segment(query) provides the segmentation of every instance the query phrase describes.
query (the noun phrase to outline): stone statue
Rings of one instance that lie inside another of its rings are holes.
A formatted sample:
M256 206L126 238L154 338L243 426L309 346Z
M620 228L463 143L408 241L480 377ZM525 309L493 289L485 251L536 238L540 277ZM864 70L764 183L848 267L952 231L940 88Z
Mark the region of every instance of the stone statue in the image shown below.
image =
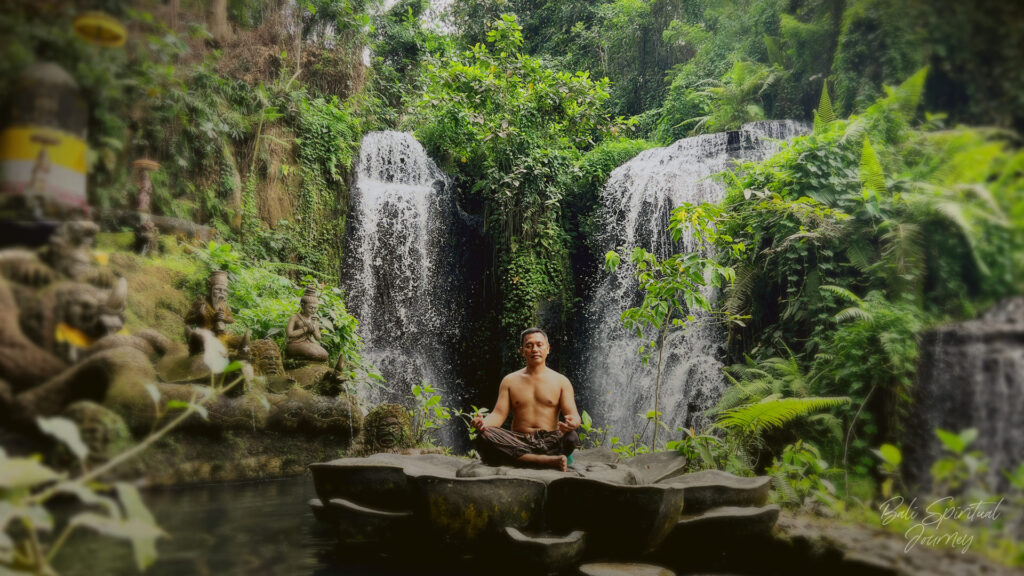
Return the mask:
M185 321L188 326L194 328L201 328L212 331L218 337L225 334L227 325L235 322L227 303L228 287L228 280L226 271L218 270L212 273L208 280L208 295L197 299L186 316Z
M322 338L317 317L318 301L315 288L309 285L300 301L301 311L290 318L287 327L286 335L288 340L285 352L287 357L290 361L324 363L328 360L329 354L320 344Z
M103 337L116 334L123 328L127 293L127 281L121 277L110 290L105 290L89 284L75 283L56 287L55 342L55 350L59 356L71 363L77 362L81 357L84 350Z
M148 218L143 218L140 223L136 226L135 233L135 249L138 254L144 256L153 254L159 251L159 231L153 221Z
M136 202L136 210L140 213L150 213L151 198L153 190L153 186L148 169L141 169L140 174L137 191Z
M49 242L49 260L51 265L58 274L66 278L77 281L91 281L97 272L91 262L91 249L100 228L90 220L64 222L52 235Z

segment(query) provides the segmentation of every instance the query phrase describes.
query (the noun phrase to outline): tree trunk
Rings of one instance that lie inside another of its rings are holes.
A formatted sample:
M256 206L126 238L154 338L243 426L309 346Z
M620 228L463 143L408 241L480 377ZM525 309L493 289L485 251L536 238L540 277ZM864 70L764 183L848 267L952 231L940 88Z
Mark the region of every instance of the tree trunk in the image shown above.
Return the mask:
M223 44L233 38L233 33L228 18L228 4L227 0L211 0L210 9L208 15L208 28L215 42L219 44Z

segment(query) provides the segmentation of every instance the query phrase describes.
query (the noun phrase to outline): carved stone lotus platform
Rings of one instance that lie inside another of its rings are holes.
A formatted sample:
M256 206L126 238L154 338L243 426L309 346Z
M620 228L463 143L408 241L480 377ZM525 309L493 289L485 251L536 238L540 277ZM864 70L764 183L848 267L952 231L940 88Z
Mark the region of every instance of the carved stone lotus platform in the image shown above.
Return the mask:
M766 505L768 478L740 478L724 472L685 474L685 458L675 453L650 454L623 461L608 449L578 451L568 472L486 466L475 460L438 454L376 454L362 458L348 458L310 465L318 497L308 502L318 520L334 527L343 549L407 550L412 542L422 547L421 553L454 558L468 555L486 558L490 567L498 557L505 568L532 574L559 572L578 566L584 560L635 561L652 558L671 565L681 542L694 539L693 533L705 530L767 535L778 516L778 507ZM694 492L694 510L689 510L690 490Z

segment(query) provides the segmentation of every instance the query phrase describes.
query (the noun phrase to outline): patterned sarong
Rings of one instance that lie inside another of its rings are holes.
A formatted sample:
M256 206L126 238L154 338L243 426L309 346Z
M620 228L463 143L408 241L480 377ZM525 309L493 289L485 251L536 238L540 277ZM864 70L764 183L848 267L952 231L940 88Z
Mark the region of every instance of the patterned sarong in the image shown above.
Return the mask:
M482 459L487 465L506 465L515 464L516 460L526 454L551 455L570 455L578 446L579 438L575 430L568 433L541 430L530 434L519 433L498 427L488 427L477 436L476 448Z

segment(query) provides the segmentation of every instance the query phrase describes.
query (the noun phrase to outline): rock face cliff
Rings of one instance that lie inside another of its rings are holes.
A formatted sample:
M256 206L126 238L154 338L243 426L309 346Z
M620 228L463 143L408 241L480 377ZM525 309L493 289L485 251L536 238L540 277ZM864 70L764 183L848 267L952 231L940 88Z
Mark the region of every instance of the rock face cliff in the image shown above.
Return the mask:
M976 428L980 433L969 449L982 451L989 458L989 471L982 479L992 490L1004 490L1008 484L1002 470L1014 468L1024 461L1024 421L1020 416L1024 411L1024 298L1014 298L1002 302L977 319L938 328L924 335L921 347L915 407L908 425L904 451L904 472L909 485L928 489L931 480L928 468L941 454L941 445L935 435L936 427L957 432L967 428Z

